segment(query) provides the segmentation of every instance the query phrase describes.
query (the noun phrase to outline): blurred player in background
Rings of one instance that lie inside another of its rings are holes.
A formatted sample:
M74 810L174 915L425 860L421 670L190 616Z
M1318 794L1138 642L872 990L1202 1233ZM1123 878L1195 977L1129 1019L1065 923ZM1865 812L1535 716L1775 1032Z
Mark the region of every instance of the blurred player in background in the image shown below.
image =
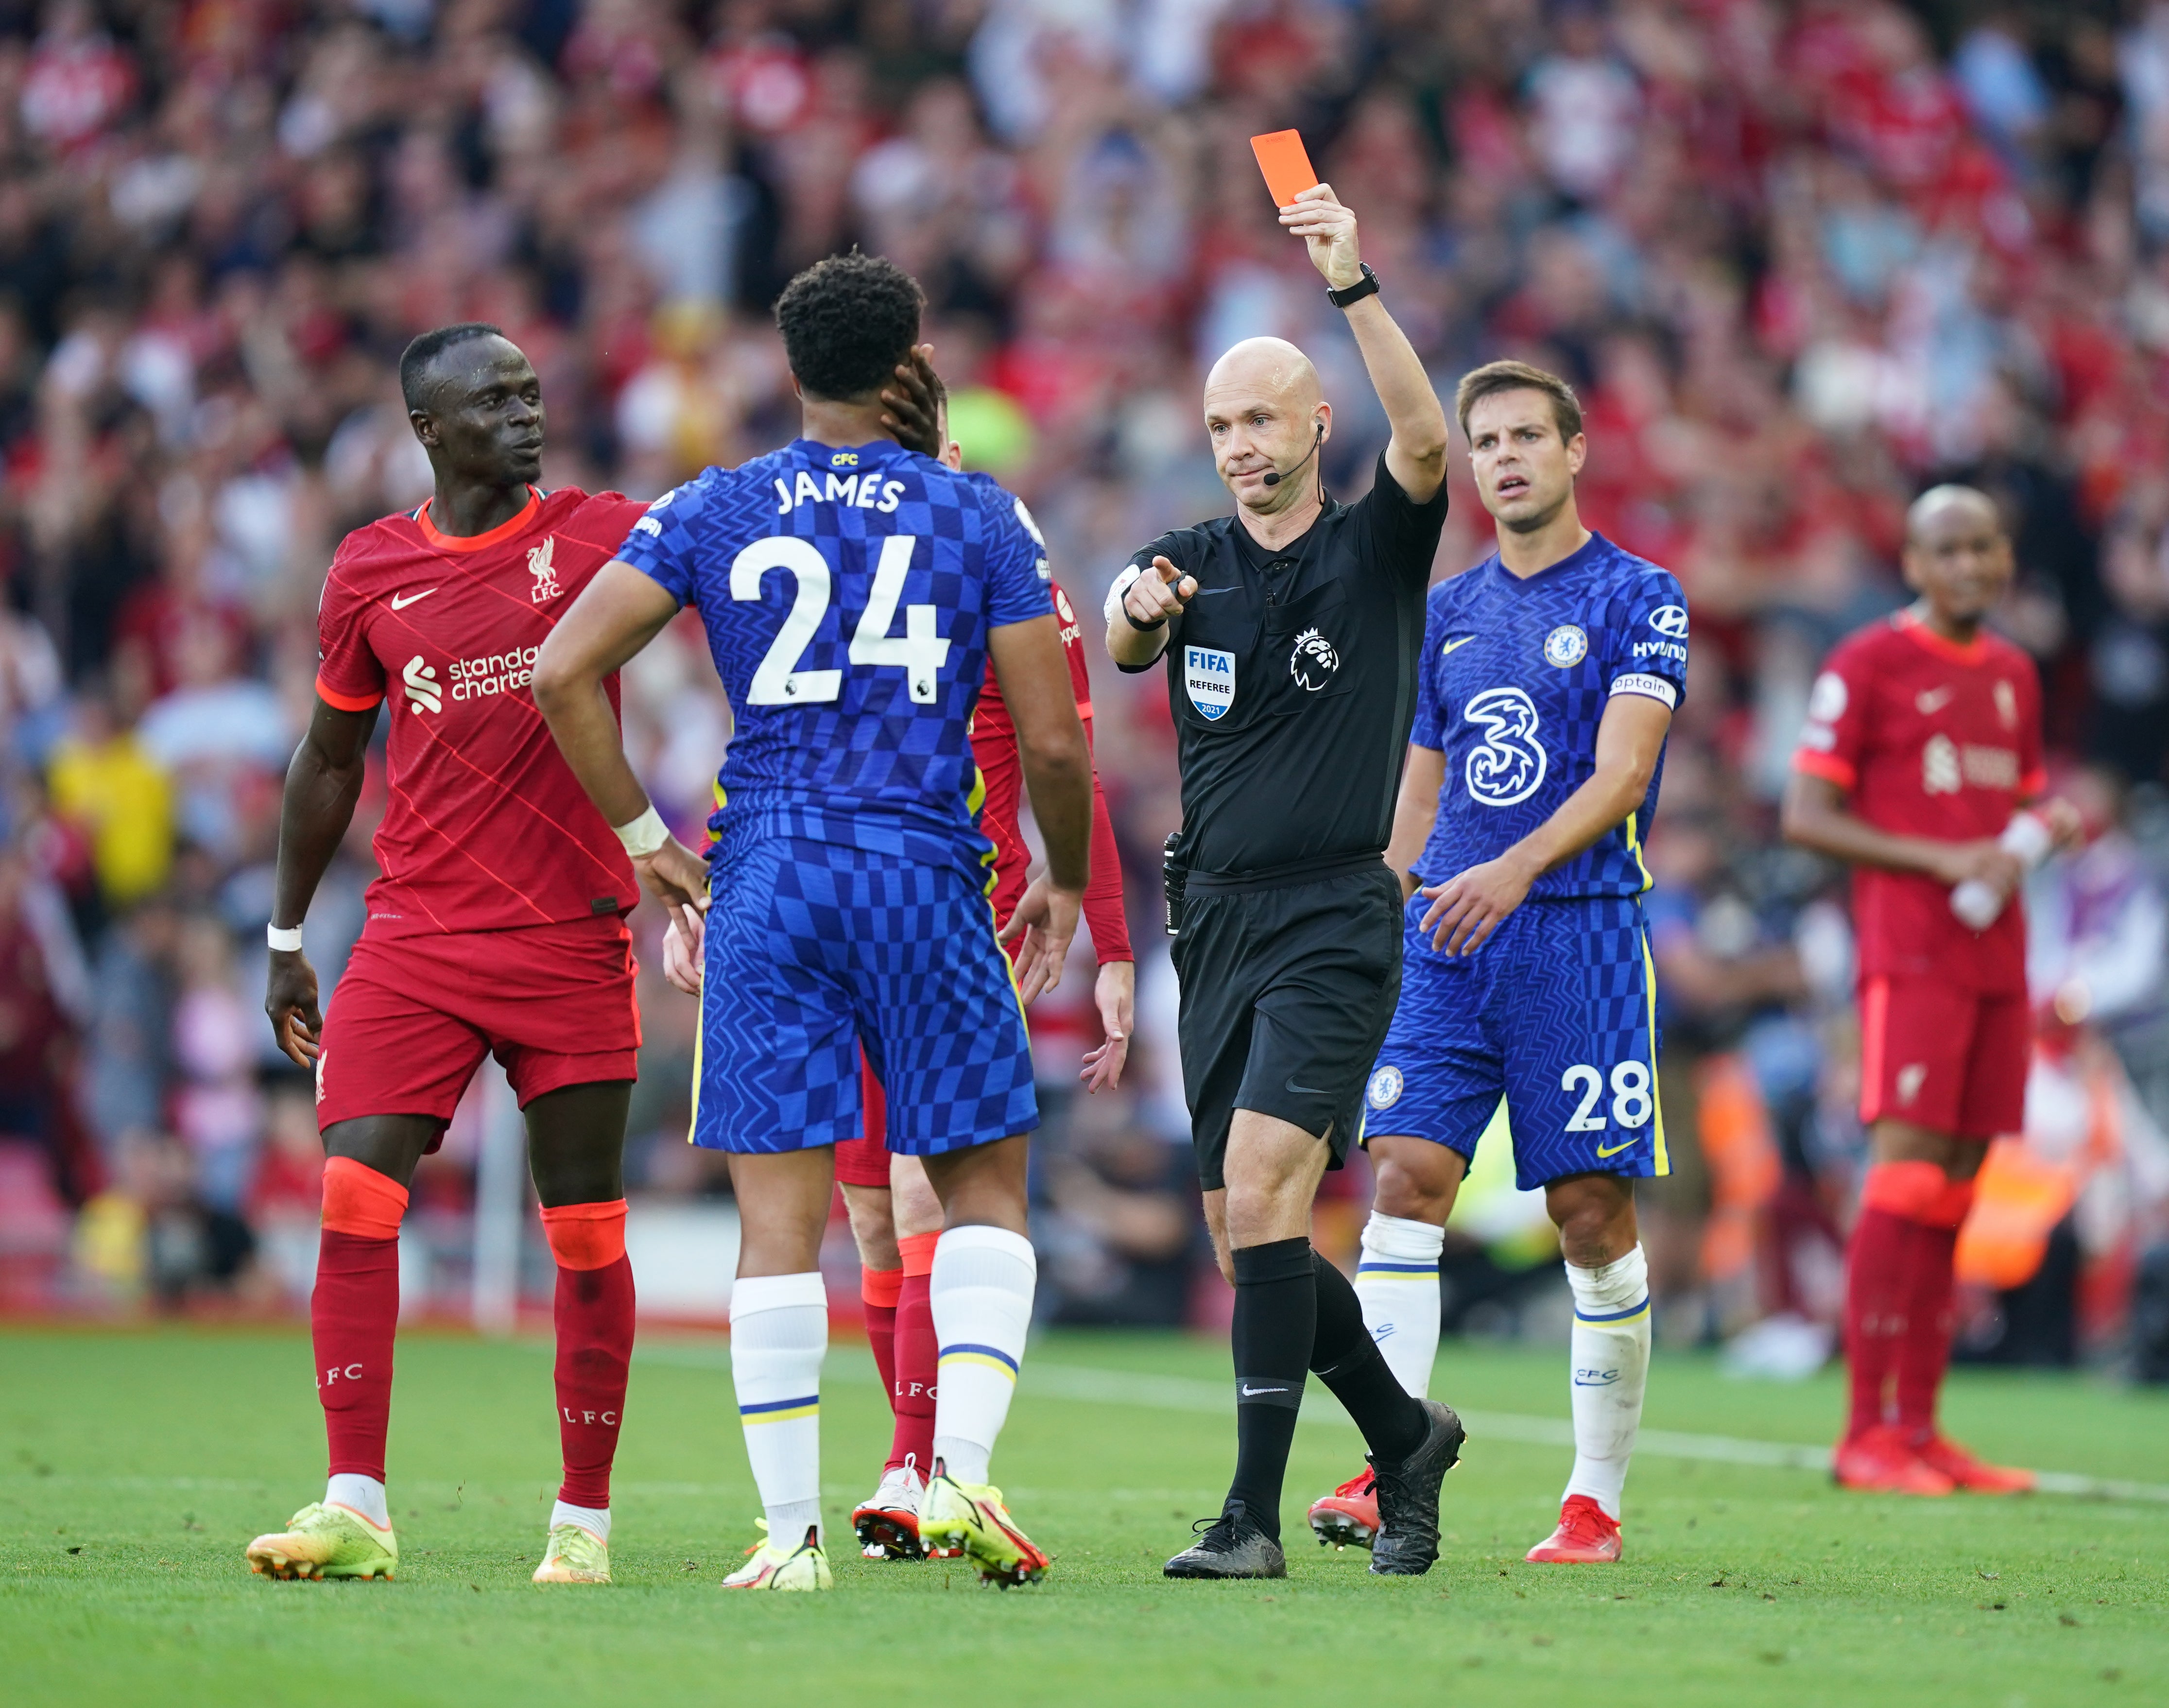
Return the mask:
M1564 380L1519 362L1495 362L1464 377L1455 400L1480 499L1496 523L1497 554L1431 589L1415 723L1388 856L1406 895L1403 994L1367 1087L1366 1140L1378 1177L1356 1278L1366 1324L1408 1390L1426 1394L1439 1339L1442 1232L1479 1137L1505 1097L1521 1190L1544 1189L1575 1300L1569 1377L1576 1455L1555 1532L1527 1556L1532 1562L1594 1563L1618 1559L1620 1500L1642 1409L1649 1349L1648 1270L1638 1235L1633 1180L1670 1172L1655 1077L1655 984L1640 897L1651 885L1640 845L1657 800L1667 732L1686 684L1689 613L1675 577L1582 526L1574 488L1585 454L1580 403ZM1367 1472L1313 1505L1310 1522L1322 1541L1372 1545L1379 1529L1375 1481Z
M920 1157L945 1214L930 1274L930 1310L941 1348L931 1473L919 1519L928 1546L964 1551L990 1580L1028 1582L1047 1567L985 1479L1021 1360L1037 1276L1026 1229L1026 1135L1038 1122L1024 1017L989 906L994 851L981 834L968 728L990 659L1018 732L1023 771L1049 855L1047 919L1018 970L1026 990L1056 981L1080 913L1092 827L1090 766L1039 548L1009 496L900 446L886 424L882 389L912 356L924 296L894 264L853 253L810 267L778 299L777 321L803 411L801 439L734 472L712 468L653 504L537 661L536 696L568 761L690 942L706 910L693 1141L727 1151L743 1230L732 1304L733 1375L768 1535L727 1586L786 1590L829 1588L819 1508L818 1384L829 1321L818 1258L839 1141L861 1136L860 1045L886 1090L889 1148ZM626 761L601 685L688 604L699 610L736 717L706 862L669 837Z
M525 355L492 326L462 323L415 339L399 365L404 399L436 477L430 501L348 535L333 560L320 604L317 705L287 775L278 851L267 1009L285 1052L314 1071L326 1156L321 1250L312 1310L317 1380L330 1441L326 1498L248 1547L253 1569L277 1577L391 1577L398 1558L383 1484L398 1290L398 1234L413 1168L442 1133L486 1051L503 1063L526 1117L531 1168L557 1273L556 1382L565 1471L536 1582L608 1583L609 1484L634 1332L633 1278L625 1255L621 1151L639 1033L626 914L639 899L631 865L559 755L528 690L536 650L642 510L619 494L537 489L546 424L538 380ZM374 844L381 874L368 889L366 926L324 1017L299 926L355 807L378 707L389 697L388 806Z
M931 1262L942 1224L940 1203L918 1158L887 1150L881 1082L862 1065L863 1136L836 1144L836 1173L862 1265L862 1295L869 1339L894 1416L892 1448L877 1491L853 1513L853 1528L866 1557L921 1558L917 1517L932 1453L938 1353L928 1297ZM1082 906L1098 962L1094 1001L1102 1029L1101 1042L1086 1054L1081 1076L1090 1092L1119 1086L1134 1015L1135 974L1117 848L1095 769L1091 877ZM1027 899L1030 855L1019 824L1023 774L1015 731L990 666L971 726L973 749L985 792L978 826L995 847L994 906L1005 942L1026 934L1037 914L1044 883ZM901 442L914 444L917 422L931 412L941 462L960 471L963 448L948 437L945 390L921 361L898 371L898 392L883 394ZM1090 744L1092 713L1081 626L1058 583L1052 589L1078 707ZM690 995L700 995L700 960L672 923L663 949L666 977ZM1020 502L1019 518L1037 538L1036 526ZM964 478L993 486L990 477L974 474Z
M1860 1001L1862 1117L1873 1154L1848 1252L1844 1325L1852 1398L1833 1471L1847 1487L1927 1495L2030 1489L2030 1473L1986 1465L1937 1433L1936 1407L1951 1348L1954 1248L1989 1140L2022 1129L2031 1048L2021 851L2030 837L2038 851L2077 833L2076 813L2053 802L2028 825L2013 818L2044 788L2039 684L2031 658L1984 625L2013 575L2013 551L1992 500L1973 488L1943 485L1921 496L1910 510L1903 570L1916 601L1841 643L1815 684L1783 811L1788 839L1853 865ZM1980 884L1995 916L1980 929L1954 914L1954 892Z

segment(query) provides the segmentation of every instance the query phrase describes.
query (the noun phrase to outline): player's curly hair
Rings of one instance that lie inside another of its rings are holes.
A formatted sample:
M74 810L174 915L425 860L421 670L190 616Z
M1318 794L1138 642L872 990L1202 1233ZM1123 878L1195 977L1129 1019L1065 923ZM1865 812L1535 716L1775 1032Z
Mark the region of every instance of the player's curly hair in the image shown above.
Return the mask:
M1534 390L1548 397L1562 442L1568 442L1583 431L1583 414L1578 398L1564 378L1520 360L1501 360L1482 366L1463 376L1455 396L1456 414L1464 437L1468 436L1469 415L1475 403L1487 397L1508 391Z
M806 394L840 402L865 398L888 382L917 339L925 297L915 279L886 258L864 254L855 250L824 259L794 276L776 302L775 313L790 367Z

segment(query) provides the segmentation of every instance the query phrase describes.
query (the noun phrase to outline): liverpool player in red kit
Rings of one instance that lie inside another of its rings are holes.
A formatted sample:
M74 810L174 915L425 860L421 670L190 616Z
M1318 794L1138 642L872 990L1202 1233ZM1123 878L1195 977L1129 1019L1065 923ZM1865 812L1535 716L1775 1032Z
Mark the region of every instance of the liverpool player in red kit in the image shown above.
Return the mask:
M562 761L527 686L541 642L644 510L617 494L537 489L546 421L536 374L524 354L492 327L467 323L417 338L399 365L404 399L436 477L429 502L349 534L333 558L320 604L317 705L286 777L278 858L267 1010L285 1053L313 1070L327 1165L312 1335L331 1460L327 1496L248 1548L252 1568L274 1577L390 1577L398 1558L383 1485L398 1294L397 1237L414 1166L433 1150L486 1051L503 1064L526 1117L531 1169L557 1271L556 1390L565 1472L537 1582L608 1583L609 1485L634 1332L633 1278L625 1254L621 1147L639 1033L626 915L639 899L632 863ZM387 809L374 844L381 873L367 893L367 923L324 1017L299 930L312 895L349 822L380 704L389 714Z
M2031 1475L1987 1465L1939 1434L1935 1409L1951 1346L1953 1252L1988 1140L2021 1129L2030 1048L2020 858L2003 840L2015 817L2044 787L2038 681L2030 658L1983 625L2012 575L2013 555L1992 502L1977 490L1943 486L1922 495L1910 511L1903 568L1916 603L1848 638L1832 653L1815 686L1783 813L1788 839L1855 865L1863 1113L1873 1151L1847 1258L1845 1339L1851 1385L1850 1416L1833 1465L1837 1481L1851 1487L1920 1494L2026 1490ZM2061 840L2076 829L2070 808L2053 802L2011 841ZM1998 913L1978 931L1953 913L1953 891L1971 883Z

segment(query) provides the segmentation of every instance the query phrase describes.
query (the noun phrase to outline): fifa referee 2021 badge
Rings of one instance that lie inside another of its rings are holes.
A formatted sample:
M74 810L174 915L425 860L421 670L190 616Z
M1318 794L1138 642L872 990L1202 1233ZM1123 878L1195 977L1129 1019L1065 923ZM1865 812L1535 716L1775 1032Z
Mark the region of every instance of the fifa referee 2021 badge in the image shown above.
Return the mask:
M1139 672L1164 659L1177 736L1184 825L1168 857L1169 922L1180 989L1179 1049L1209 1225L1220 1265L1235 1288L1233 1332L1239 1461L1223 1511L1165 1569L1172 1577L1282 1576L1279 1511L1283 1474L1308 1371L1316 1371L1357 1422L1394 1496L1384 1524L1424 1570L1436 1551L1437 1484L1460 1444L1458 1421L1401 1389L1366 1332L1351 1283L1311 1250L1308 1236L1315 1189L1357 1136L1365 1078L1392 1016L1401 979L1400 884L1383 861L1412 717L1427 586L1446 510L1447 418L1425 371L1358 255L1356 215L1316 183L1280 206L1281 224L1302 238L1348 322L1392 430L1367 495L1351 504L1328 497L1319 462L1334 425L1316 369L1301 350L1276 338L1244 339L1218 358L1203 389L1203 424L1236 513L1166 534L1138 552L1107 598L1108 650L1119 668Z

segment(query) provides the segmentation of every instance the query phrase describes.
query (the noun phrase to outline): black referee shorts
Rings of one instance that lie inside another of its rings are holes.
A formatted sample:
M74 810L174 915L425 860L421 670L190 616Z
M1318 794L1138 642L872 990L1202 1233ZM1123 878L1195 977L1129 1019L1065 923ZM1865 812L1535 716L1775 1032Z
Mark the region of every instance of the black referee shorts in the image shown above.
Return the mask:
M1233 1114L1239 1108L1285 1120L1330 1144L1330 1167L1339 1168L1360 1129L1364 1086L1395 1009L1401 985L1402 899L1399 879L1378 860L1354 871L1275 885L1223 886L1199 874L1191 877L1171 955L1180 987L1178 1040L1201 1180L1207 1191L1224 1187L1223 1161Z

